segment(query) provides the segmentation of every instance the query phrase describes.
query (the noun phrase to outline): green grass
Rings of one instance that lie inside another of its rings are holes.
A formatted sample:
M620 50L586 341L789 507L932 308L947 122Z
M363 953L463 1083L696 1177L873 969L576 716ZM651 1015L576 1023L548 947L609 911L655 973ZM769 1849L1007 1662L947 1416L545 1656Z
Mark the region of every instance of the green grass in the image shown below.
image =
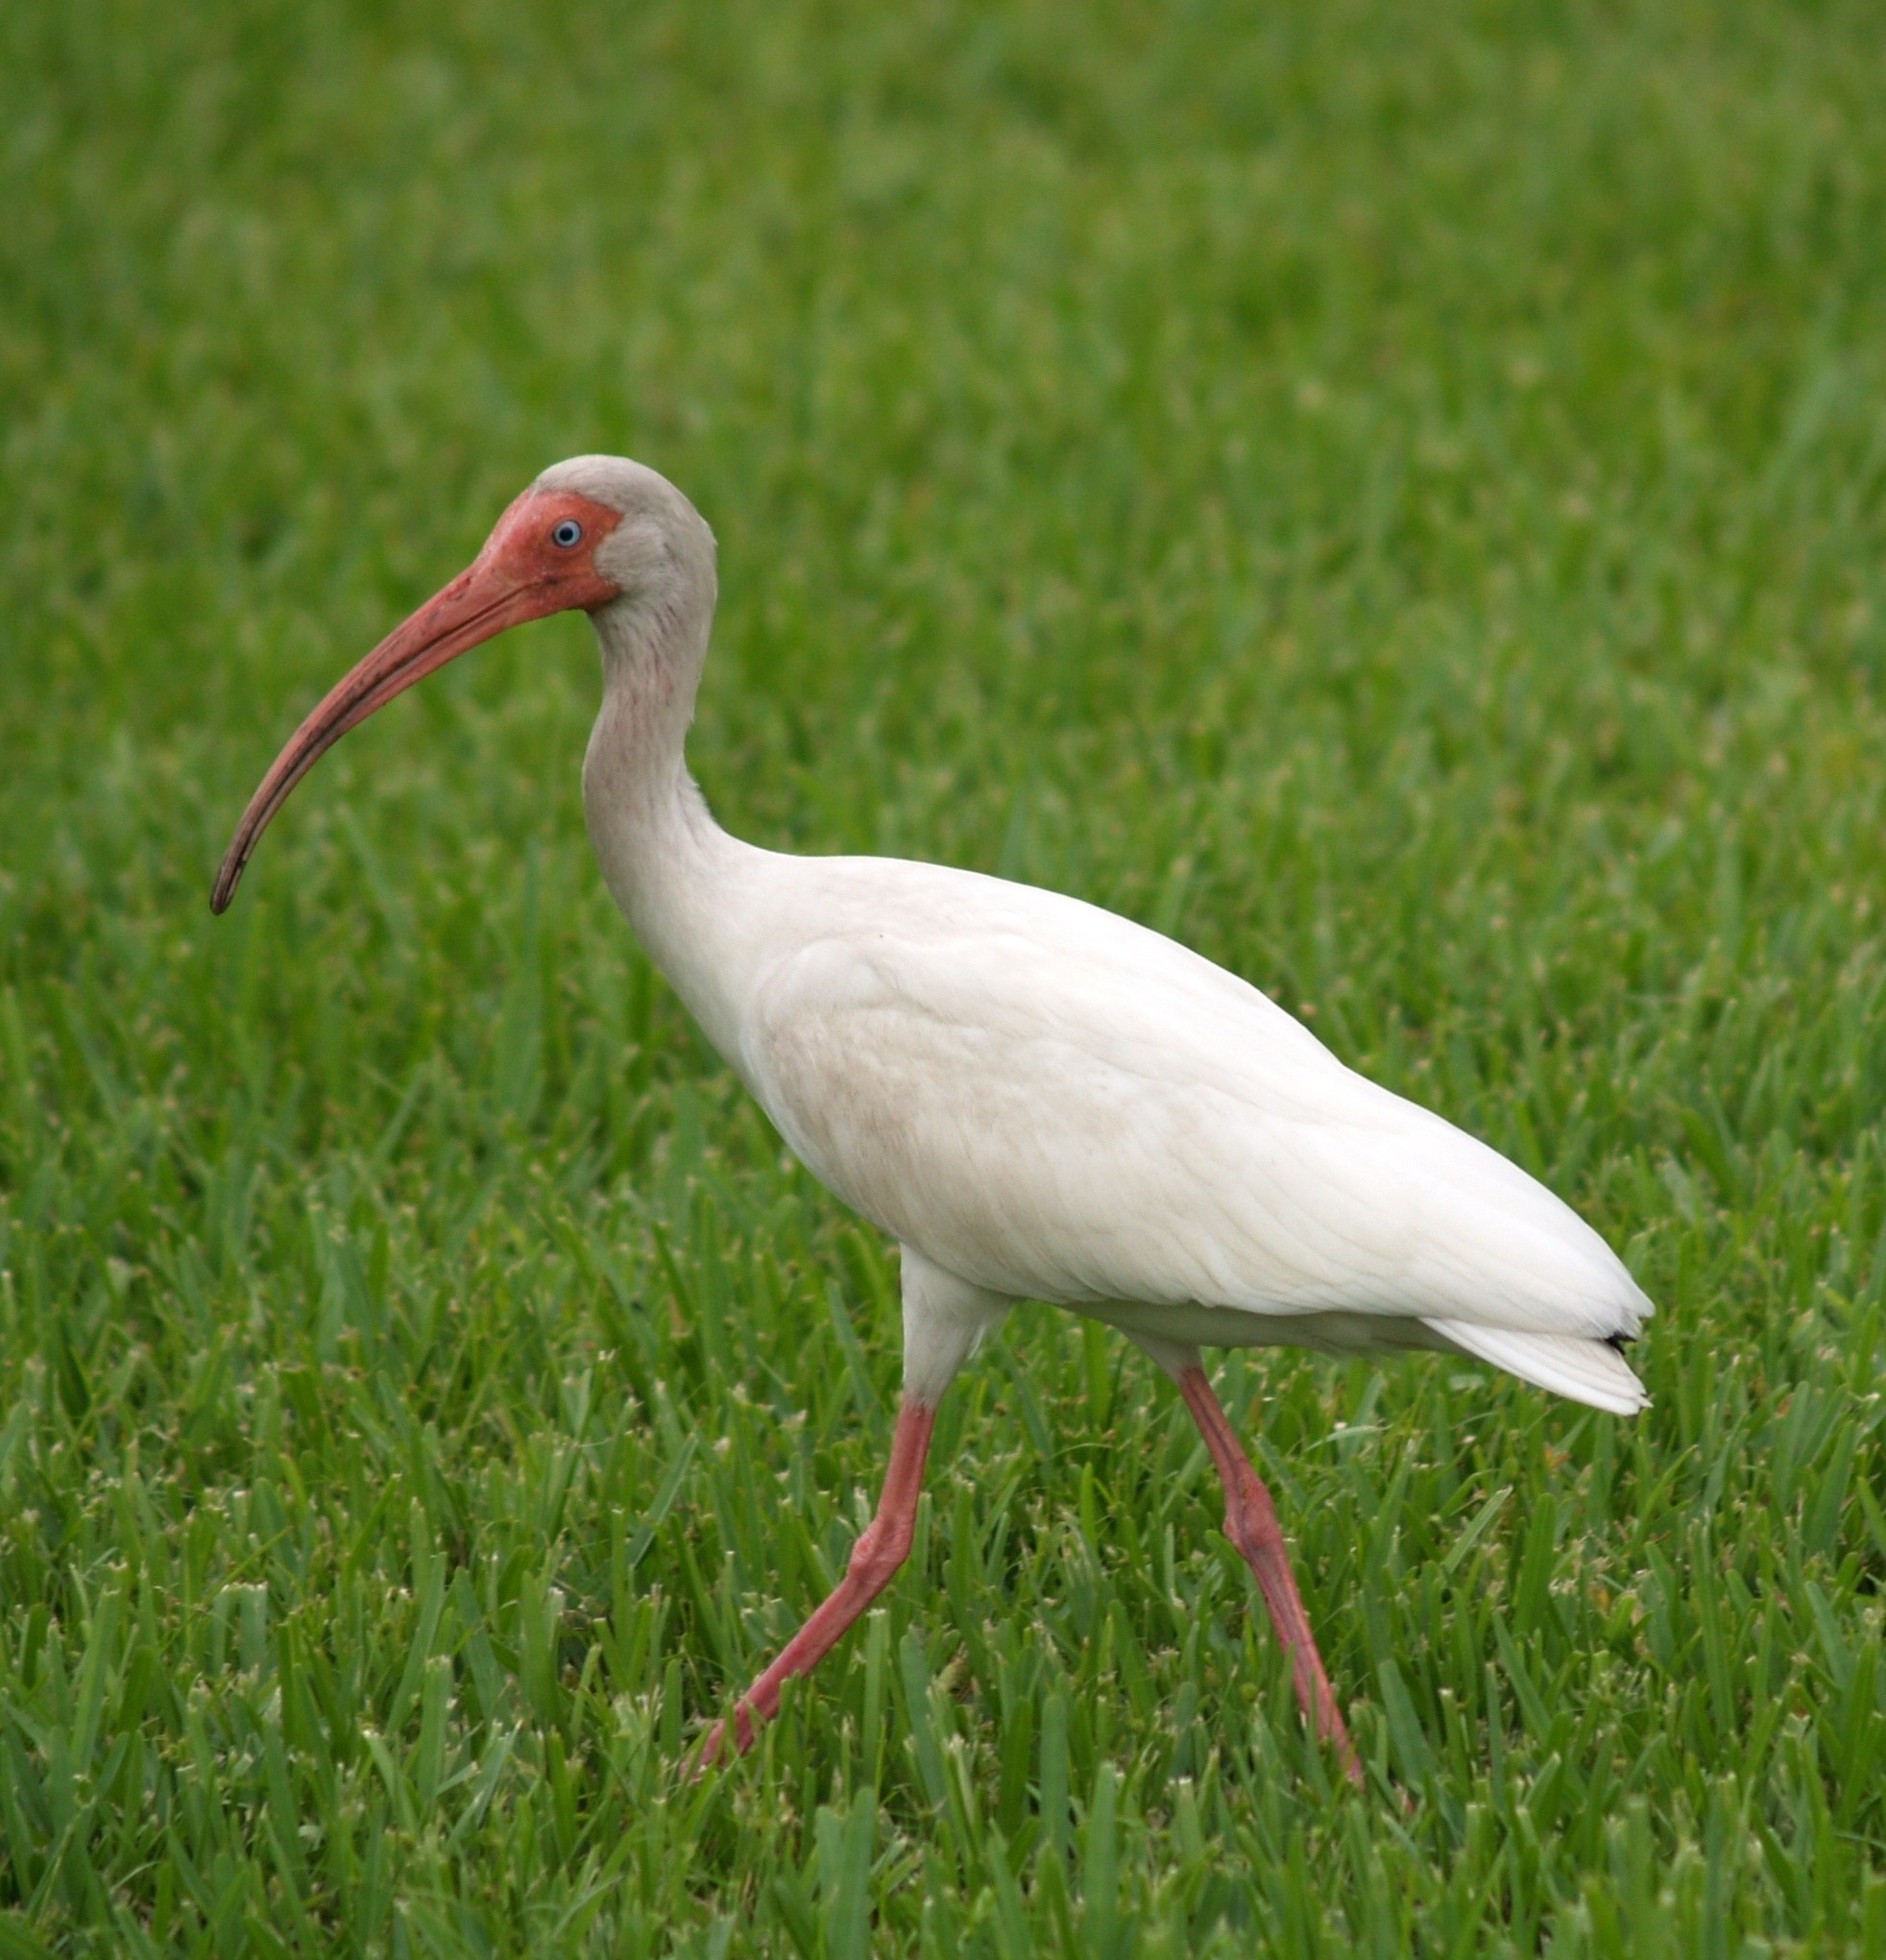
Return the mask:
M22 0L0 29L0 1954L1350 1955L1886 1954L1886 46L1871 5L1034 7L130 4ZM948 1398L914 1564L739 1769L688 1787L688 1742L827 1587L874 1495L898 1379L894 1255L795 1168L629 940L589 860L575 778L597 682L586 627L563 619L481 652L347 741L275 826L229 919L207 916L208 877L248 791L317 691L458 566L538 467L589 448L636 453L674 476L720 532L725 597L694 761L724 819L770 844L932 856L1062 886L1173 932L1302 1009L1342 1056L1491 1139L1584 1209L1660 1303L1638 1359L1656 1404L1628 1426L1460 1365L1230 1358L1218 1378L1273 1488L1374 1785L1351 1797L1307 1739L1184 1411L1135 1351L1042 1308L1023 1312Z

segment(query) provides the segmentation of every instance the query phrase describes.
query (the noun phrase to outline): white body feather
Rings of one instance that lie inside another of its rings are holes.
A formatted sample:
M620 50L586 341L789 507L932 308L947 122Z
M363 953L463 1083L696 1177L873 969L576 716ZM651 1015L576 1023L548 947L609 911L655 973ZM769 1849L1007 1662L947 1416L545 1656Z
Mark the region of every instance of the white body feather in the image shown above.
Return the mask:
M818 923L773 945L754 983L733 1058L796 1154L849 1204L935 1264L989 1292L1093 1310L1124 1328L1194 1344L1303 1344L1333 1351L1433 1345L1477 1355L1599 1406L1630 1411L1643 1400L1632 1372L1606 1341L1635 1335L1650 1305L1609 1247L1565 1204L1486 1145L1352 1072L1269 997L1166 937L1064 896L940 867L873 859L773 860L773 876L797 892L788 915Z

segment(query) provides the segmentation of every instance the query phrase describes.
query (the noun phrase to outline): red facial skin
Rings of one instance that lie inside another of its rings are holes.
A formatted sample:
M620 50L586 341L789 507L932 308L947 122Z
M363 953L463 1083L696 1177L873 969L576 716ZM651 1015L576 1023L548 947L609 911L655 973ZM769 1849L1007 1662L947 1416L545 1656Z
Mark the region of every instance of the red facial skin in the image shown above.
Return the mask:
M593 552L620 522L619 513L574 493L527 491L507 509L473 563L375 648L317 706L280 753L253 797L228 849L212 890L211 909L225 910L260 835L300 780L339 738L424 676L510 627L569 609L594 610L618 595L618 587L595 569ZM581 529L580 539L568 547L554 543L555 528L572 520Z

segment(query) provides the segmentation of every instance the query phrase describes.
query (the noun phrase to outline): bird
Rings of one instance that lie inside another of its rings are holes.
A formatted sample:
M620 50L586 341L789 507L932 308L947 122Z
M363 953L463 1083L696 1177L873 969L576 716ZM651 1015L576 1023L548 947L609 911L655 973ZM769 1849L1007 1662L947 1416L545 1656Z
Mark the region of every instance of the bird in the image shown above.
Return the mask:
M956 1373L1020 1300L1045 1301L1112 1325L1173 1379L1223 1486L1225 1533L1249 1568L1283 1649L1306 1721L1354 1785L1365 1776L1304 1607L1274 1504L1210 1384L1202 1348L1293 1345L1340 1357L1421 1349L1472 1358L1596 1410L1628 1416L1648 1401L1622 1351L1654 1309L1621 1259L1569 1205L1482 1141L1353 1071L1268 994L1167 935L1068 895L928 861L774 853L736 838L713 818L684 757L718 596L714 534L684 494L647 465L587 454L549 467L507 507L473 562L355 665L308 714L259 783L212 885L212 910L227 908L260 834L334 741L428 674L511 627L570 609L588 613L600 649L603 692L581 769L586 824L607 886L645 951L803 1165L899 1246L904 1378L880 1500L834 1588L704 1737L696 1770L744 1752L778 1709L784 1682L810 1671L886 1586L909 1555L938 1403Z

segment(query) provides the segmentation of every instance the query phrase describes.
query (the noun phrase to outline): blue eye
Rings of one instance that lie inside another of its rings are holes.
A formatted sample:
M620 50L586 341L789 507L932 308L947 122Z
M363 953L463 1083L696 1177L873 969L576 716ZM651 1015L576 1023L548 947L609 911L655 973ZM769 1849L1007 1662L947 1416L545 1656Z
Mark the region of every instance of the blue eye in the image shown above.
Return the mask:
M566 519L558 523L550 533L552 542L560 547L568 549L579 543L583 535L582 526L572 519Z

